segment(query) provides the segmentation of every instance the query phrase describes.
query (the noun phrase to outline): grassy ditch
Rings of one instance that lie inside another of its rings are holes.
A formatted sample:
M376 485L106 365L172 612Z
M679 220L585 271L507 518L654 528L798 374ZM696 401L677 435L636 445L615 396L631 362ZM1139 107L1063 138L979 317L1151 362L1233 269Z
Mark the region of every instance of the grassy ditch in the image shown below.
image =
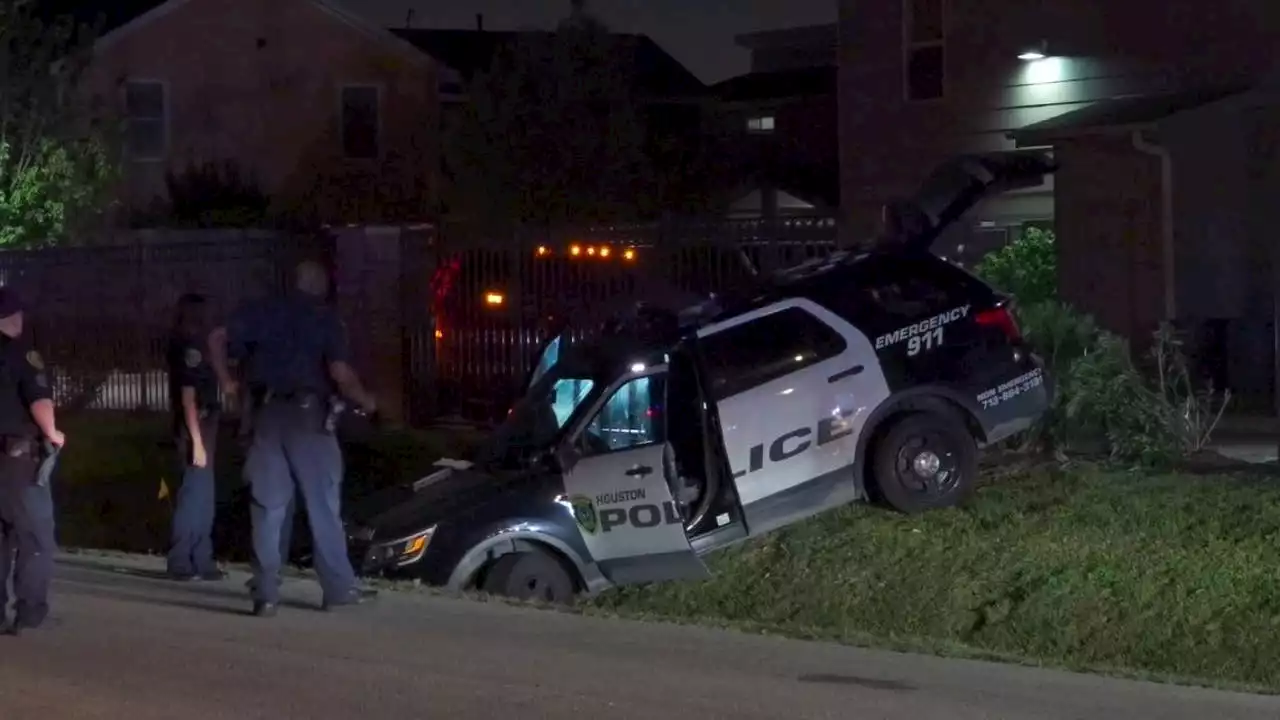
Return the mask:
M1005 659L1079 669L1128 672L1151 677L1177 678L1280 691L1280 480L1244 476L1149 475L1083 467L1068 471L1046 467L1004 472L990 478L970 507L909 518L866 507L850 507L708 558L714 579L697 583L670 583L611 591L592 602L595 610L861 644Z

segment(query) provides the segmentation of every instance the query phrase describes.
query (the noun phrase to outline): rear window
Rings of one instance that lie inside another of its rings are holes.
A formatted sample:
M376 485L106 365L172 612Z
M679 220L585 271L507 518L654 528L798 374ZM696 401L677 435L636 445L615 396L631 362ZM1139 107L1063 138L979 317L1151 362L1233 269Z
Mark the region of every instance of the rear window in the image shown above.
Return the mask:
M710 391L716 399L732 396L835 356L844 351L846 343L840 334L809 312L799 307L789 307L709 335L699 341L708 370Z
M886 316L894 320L909 320L965 305L986 305L994 299L991 289L975 277L946 261L936 258L899 258L878 261L875 266L868 266L858 282L861 299L872 304Z

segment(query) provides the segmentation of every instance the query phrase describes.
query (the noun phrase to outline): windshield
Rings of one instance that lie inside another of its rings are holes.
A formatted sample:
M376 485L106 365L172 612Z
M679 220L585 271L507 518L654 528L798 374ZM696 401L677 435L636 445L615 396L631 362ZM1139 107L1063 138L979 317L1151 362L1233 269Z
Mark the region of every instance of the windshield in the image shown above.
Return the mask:
M529 452L542 450L554 443L580 408L589 400L598 383L580 373L567 373L570 369L561 364L551 366L541 373L504 422L496 430L493 441L481 455L480 462L506 463L518 460Z
M564 335L562 334L557 336L547 345L538 361L528 382L528 387L531 388L558 362Z

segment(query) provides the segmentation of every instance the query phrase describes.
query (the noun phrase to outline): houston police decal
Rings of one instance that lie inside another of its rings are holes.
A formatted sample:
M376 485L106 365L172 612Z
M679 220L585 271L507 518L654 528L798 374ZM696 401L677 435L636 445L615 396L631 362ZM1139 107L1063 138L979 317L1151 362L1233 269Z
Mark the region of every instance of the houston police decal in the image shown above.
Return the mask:
M594 504L591 498L581 495L575 495L570 498L570 504L576 521L583 531L589 534L595 534L599 528L598 517Z
M964 305L941 313L921 321L908 325L876 338L875 347L877 351L906 342L908 356L915 356L924 351L930 351L942 345L944 338L944 327L968 316L970 305Z

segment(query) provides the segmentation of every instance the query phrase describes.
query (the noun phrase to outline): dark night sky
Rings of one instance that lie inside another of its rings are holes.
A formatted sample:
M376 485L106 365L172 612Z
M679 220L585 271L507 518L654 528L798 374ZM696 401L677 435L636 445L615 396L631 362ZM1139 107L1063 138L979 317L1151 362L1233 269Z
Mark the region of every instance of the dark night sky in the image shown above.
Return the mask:
M587 0L588 9L617 32L646 33L706 82L715 82L748 70L748 54L733 44L733 36L741 32L833 22L836 17L836 0ZM472 0L466 3L455 0L344 0L343 4L386 26L403 26L409 7L415 10L414 25L418 27L473 28L476 13L484 13L486 29L501 30L527 26L548 28L568 14L570 0Z

